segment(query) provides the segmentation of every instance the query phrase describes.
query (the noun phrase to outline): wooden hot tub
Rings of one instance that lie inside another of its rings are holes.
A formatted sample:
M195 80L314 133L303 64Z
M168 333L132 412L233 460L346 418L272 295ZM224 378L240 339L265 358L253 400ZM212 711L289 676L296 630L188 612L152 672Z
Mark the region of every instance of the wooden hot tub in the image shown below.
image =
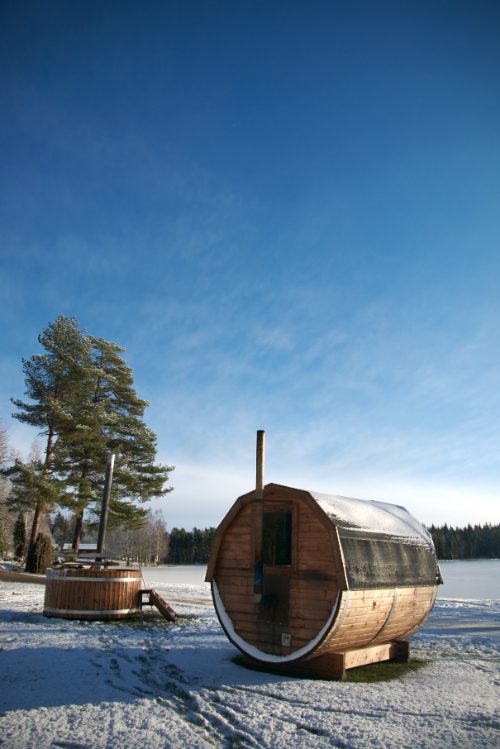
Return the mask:
M142 579L141 570L121 567L99 568L70 568L52 568L47 570L46 587L43 614L48 617L88 620L102 620L126 618L140 613L140 593Z

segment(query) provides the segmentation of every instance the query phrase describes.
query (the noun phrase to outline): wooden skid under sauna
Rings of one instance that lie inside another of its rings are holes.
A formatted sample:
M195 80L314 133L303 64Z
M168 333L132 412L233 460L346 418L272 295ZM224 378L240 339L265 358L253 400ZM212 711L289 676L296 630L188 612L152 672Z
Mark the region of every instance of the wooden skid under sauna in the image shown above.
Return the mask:
M347 670L376 663L391 661L402 662L409 662L409 643L405 641L396 641L388 643L357 649L329 653L303 661L280 664L264 664L248 657L244 657L243 663L249 667L292 676L308 677L337 680L345 680Z

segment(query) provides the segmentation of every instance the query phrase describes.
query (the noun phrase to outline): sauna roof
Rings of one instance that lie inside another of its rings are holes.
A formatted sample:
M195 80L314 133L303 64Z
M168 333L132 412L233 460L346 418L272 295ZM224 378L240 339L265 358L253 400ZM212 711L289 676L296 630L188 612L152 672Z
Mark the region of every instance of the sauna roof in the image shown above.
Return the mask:
M442 582L431 535L403 506L378 501L357 499L302 490L295 490L289 487L269 484L264 490L264 498L266 491L284 493L297 491L314 502L336 527L343 558L348 589L366 589L396 586L406 587L438 584Z
M376 588L390 586L435 585L442 582L431 535L404 507L387 503L307 492L336 526L343 554L347 581L350 589Z
M402 506L370 500L363 500L333 495L329 495L313 492L308 492L321 508L332 520L338 528L358 534L367 534L371 536L384 536L406 543L429 546L432 542L429 532Z

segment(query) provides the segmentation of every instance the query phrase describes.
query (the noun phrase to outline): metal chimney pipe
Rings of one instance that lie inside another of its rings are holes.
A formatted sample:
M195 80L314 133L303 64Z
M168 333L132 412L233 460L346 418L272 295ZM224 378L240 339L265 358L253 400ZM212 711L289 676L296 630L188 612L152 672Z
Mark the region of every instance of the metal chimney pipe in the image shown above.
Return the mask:
M256 458L256 495L259 499L263 497L264 481L265 447L265 430L258 430L257 433Z
M112 482L113 471L115 458L115 454L109 453L107 458L107 462L104 487L101 514L98 537L97 548L97 554L102 554L104 547L104 541L106 530Z
M259 604L262 598L263 580L263 562L262 558L263 540L263 501L264 479L265 445L265 432L260 429L257 433L256 460L256 480L255 501L254 528L254 602Z

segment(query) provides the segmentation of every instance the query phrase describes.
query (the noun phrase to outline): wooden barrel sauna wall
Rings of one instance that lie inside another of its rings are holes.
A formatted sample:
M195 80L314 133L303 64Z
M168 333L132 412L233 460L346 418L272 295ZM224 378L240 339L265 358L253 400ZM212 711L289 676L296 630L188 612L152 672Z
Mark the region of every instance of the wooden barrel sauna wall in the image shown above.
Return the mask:
M64 568L47 570L46 587L43 614L48 617L89 620L102 620L127 618L140 612L139 592L141 588L142 576L139 569L112 568Z
M254 491L239 498L219 526L213 545L206 578L211 584L215 610L228 638L247 656L264 663L283 664L304 661L332 653L374 645L409 637L423 624L432 608L441 579L431 535L404 508L390 504L324 495L269 483L262 492ZM255 559L256 547L263 559Z

